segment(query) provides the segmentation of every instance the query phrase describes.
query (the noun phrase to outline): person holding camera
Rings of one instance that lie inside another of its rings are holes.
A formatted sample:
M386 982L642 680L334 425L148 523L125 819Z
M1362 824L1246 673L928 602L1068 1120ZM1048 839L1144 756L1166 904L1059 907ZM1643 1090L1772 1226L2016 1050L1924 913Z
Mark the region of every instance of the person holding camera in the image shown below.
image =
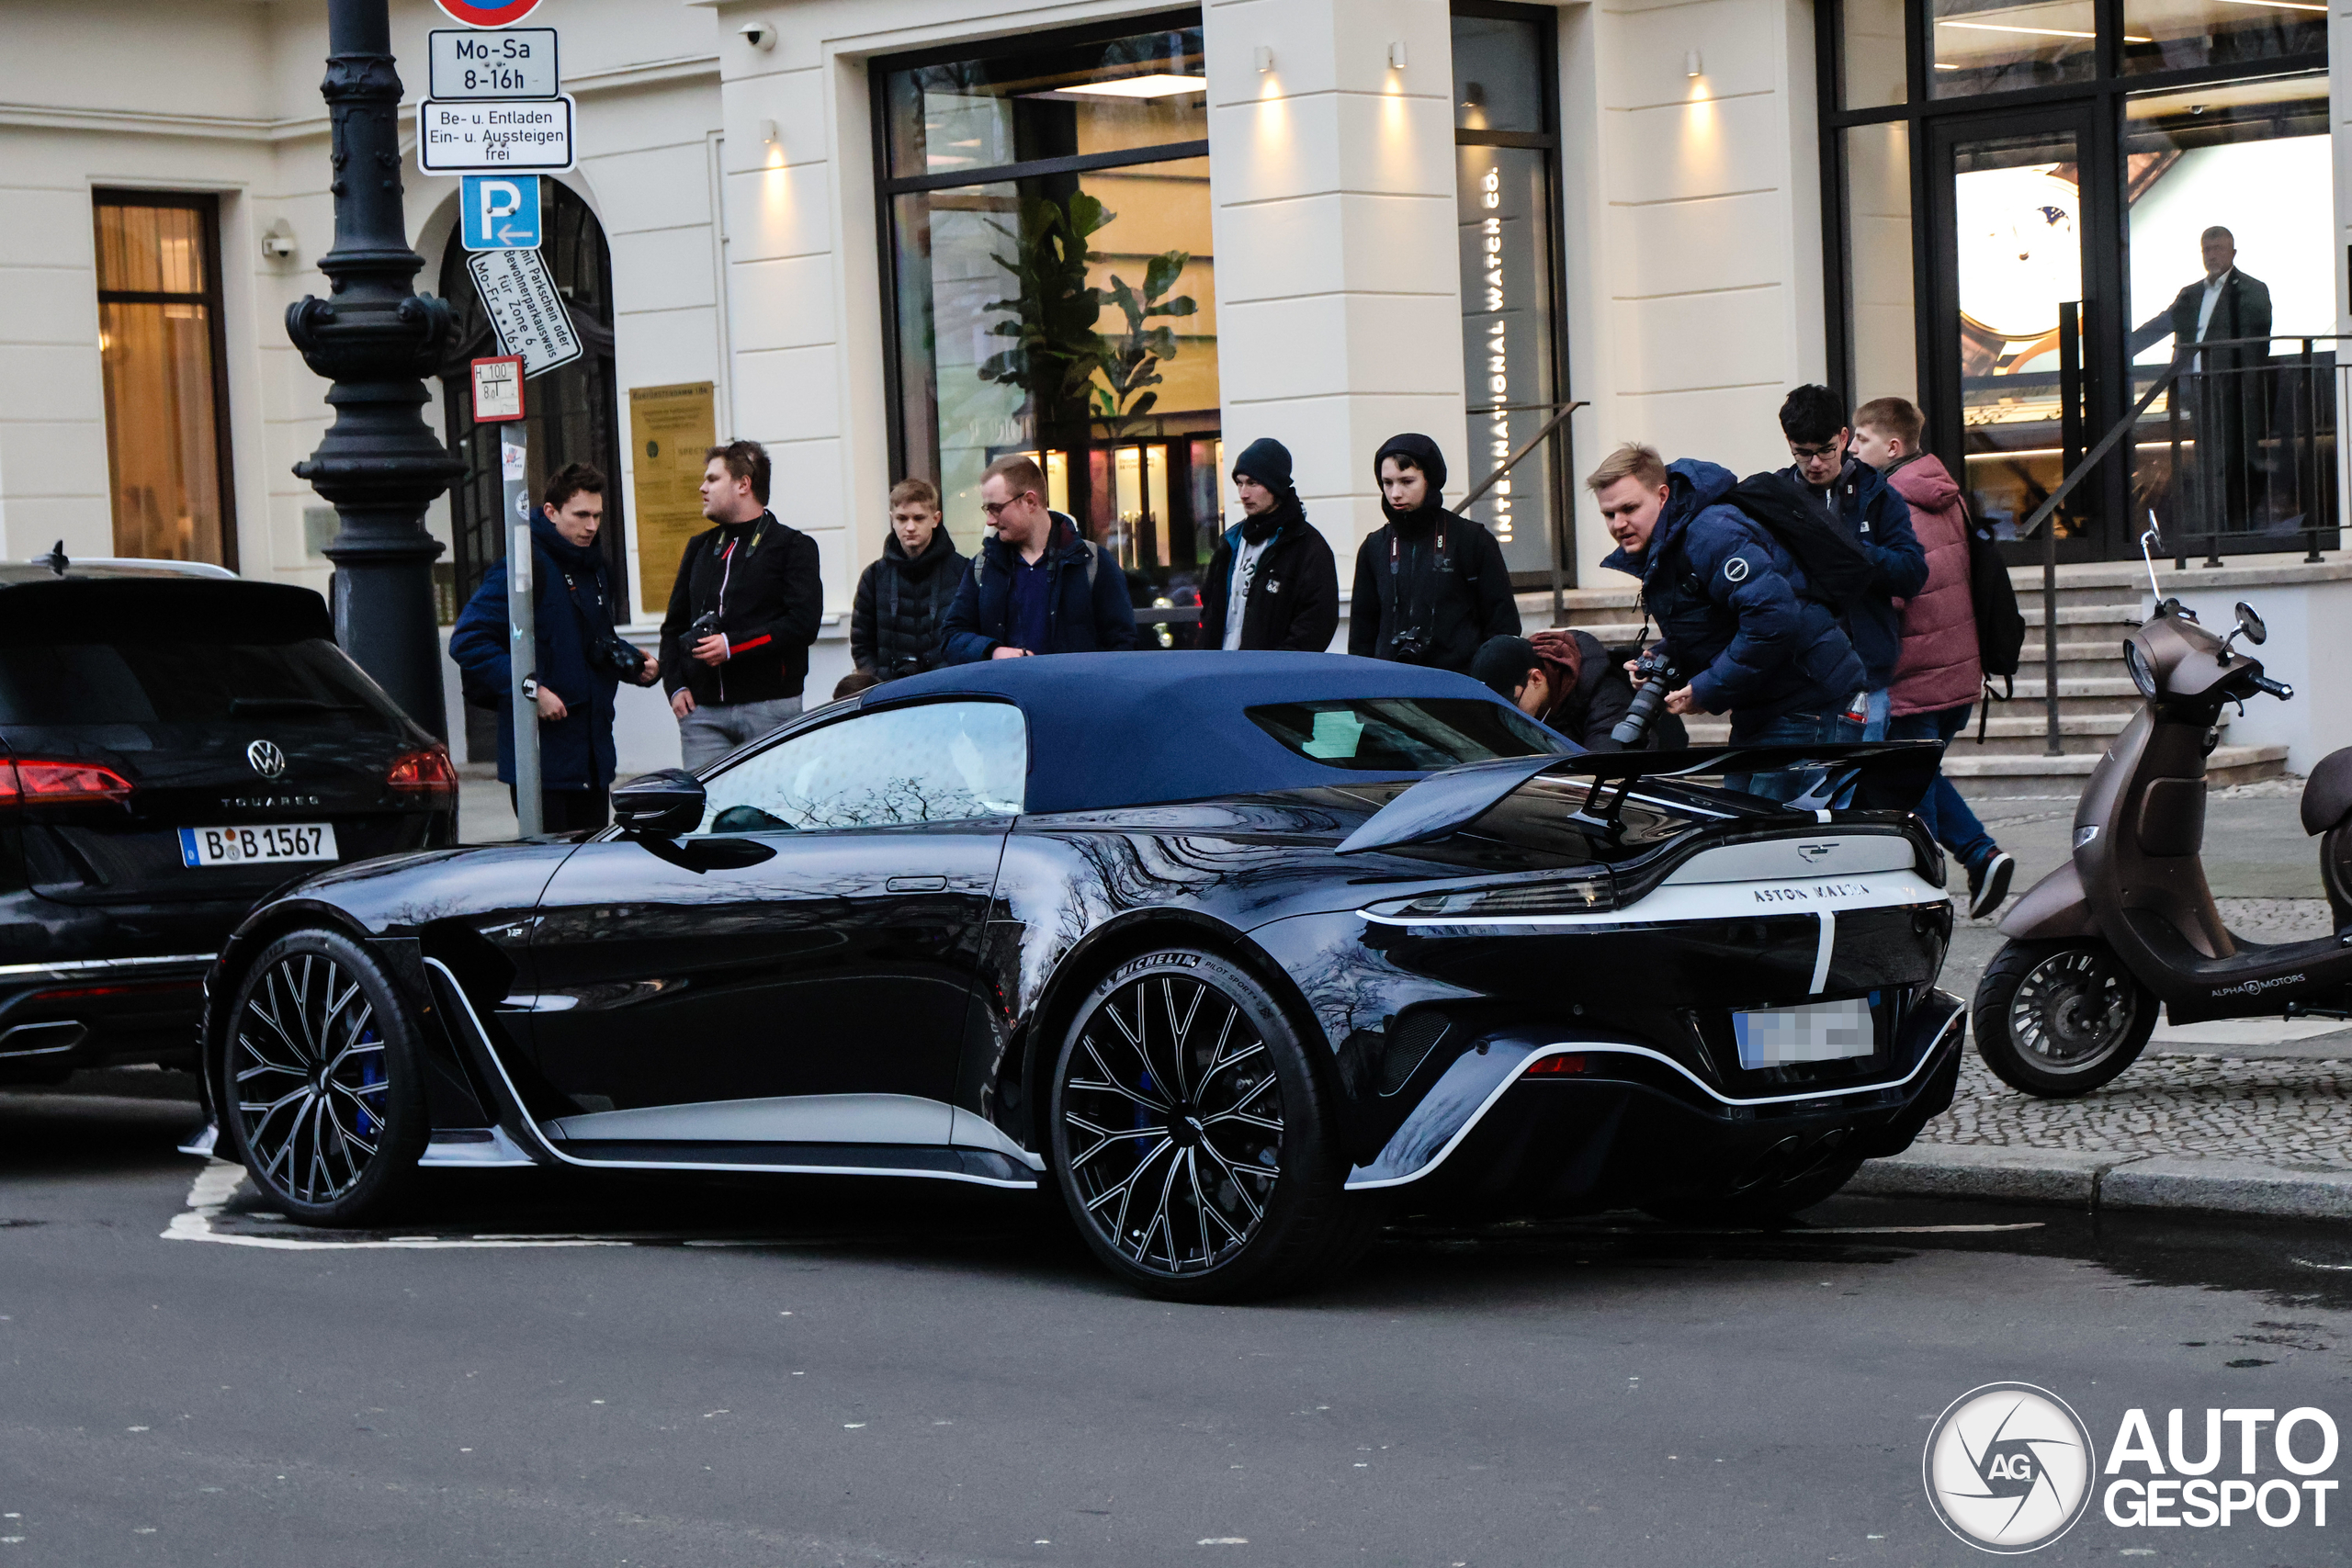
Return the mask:
M1724 500L1737 483L1728 469L1692 458L1668 464L1649 446L1627 443L1586 479L1618 548L1601 565L1640 579L1644 607L1658 626L1661 641L1628 670L1640 690L1627 716L1655 703L1674 715L1730 712L1734 745L1843 743L1861 739L1863 665L1830 608L1807 596L1804 576L1793 556L1762 525ZM1757 778L1753 793L1788 799L1802 781L1770 775Z
M1374 457L1386 525L1365 538L1358 552L1351 604L1349 653L1468 673L1478 649L1492 637L1519 634L1521 623L1499 545L1487 527L1442 507L1440 495L1448 471L1440 448L1426 435L1407 433L1388 439Z
M700 488L705 516L718 525L687 542L661 632L663 677L680 728L684 766L695 771L797 716L823 603L818 547L810 536L778 521L767 506L772 473L769 457L756 441L741 440L709 449Z
M890 491L890 530L880 558L865 569L854 596L850 637L854 667L886 681L940 667L939 641L945 613L960 585L967 562L944 529L938 491L926 480L908 478Z
M1481 645L1469 673L1524 713L1572 740L1588 752L1612 752L1629 749L1678 749L1687 743L1680 719L1663 714L1627 743L1611 734L1625 717L1636 693L1626 671L1591 634L1572 627L1536 631L1532 637L1498 636Z
M571 463L547 480L540 510L531 520L535 598L536 662L523 688L539 713L542 820L547 832L594 830L605 826L615 770L615 698L620 682L650 686L660 676L660 663L617 636L605 555L595 547L604 513L605 477L592 466ZM498 777L514 792L514 759L506 562L492 566L453 628L448 650L463 671L466 689L500 707Z

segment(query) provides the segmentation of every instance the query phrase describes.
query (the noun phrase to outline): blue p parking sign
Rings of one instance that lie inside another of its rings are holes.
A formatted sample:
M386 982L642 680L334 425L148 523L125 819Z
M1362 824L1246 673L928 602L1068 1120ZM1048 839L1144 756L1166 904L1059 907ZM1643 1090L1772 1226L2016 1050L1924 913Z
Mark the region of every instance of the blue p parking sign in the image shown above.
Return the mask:
M539 177L533 175L465 175L461 182L462 243L467 252L536 249L541 244L541 197Z

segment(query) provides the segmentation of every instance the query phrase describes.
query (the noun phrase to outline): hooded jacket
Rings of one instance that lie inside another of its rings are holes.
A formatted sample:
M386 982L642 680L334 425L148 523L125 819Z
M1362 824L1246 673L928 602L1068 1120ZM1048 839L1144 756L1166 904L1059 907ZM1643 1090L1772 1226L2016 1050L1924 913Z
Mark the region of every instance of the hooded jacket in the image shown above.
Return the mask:
M1031 651L1047 653L1127 650L1136 646L1137 633L1125 576L1110 552L1082 538L1070 516L1051 512L1052 537L1040 560L1048 569L1046 648ZM941 641L944 663L960 664L985 660L1011 639L1011 589L1022 552L989 532L972 558L943 621Z
M1250 583L1242 614L1241 649L1283 649L1321 652L1328 650L1338 627L1340 611L1335 557L1324 536L1307 522L1295 491L1285 491L1272 516L1275 525ZM1202 615L1194 647L1209 649L1223 649L1235 563L1250 525L1247 521L1227 530L1218 543L1203 581Z
M661 655L663 684L670 694L685 686L699 705L731 705L801 696L823 605L818 547L809 536L778 522L770 511L749 523L720 525L690 539L684 553L662 631ZM729 637L731 657L718 666L692 658L690 629L699 615L718 610L718 630Z
M1917 594L1900 604L1901 649L1891 689L1891 713L1896 716L1942 711L1973 703L1981 691L1983 673L1972 594L1968 515L1958 486L1937 457L1922 454L1904 459L1886 474L1890 483L1910 507L1913 525L1928 562L1926 584Z
M536 665L529 672L566 704L567 717L538 724L542 788L583 789L608 786L615 775L614 715L618 676L594 666L589 653L599 637L615 629L603 552L594 546L577 547L563 539L542 512L532 517ZM496 691L500 711L498 778L510 784L515 781L506 562L493 564L452 629L448 651L475 689Z
M1441 450L1426 435L1404 434L1390 438L1374 457L1375 479L1383 460L1394 455L1407 459L1426 475L1429 488L1422 506L1401 513L1382 498L1387 525L1365 537L1359 548L1351 606L1349 653L1467 672L1479 647L1490 637L1519 634L1521 623L1499 545L1486 526L1442 508L1439 497L1447 471ZM1419 632L1423 646L1418 651L1397 649L1398 634Z
M960 585L967 562L941 525L920 554L910 558L894 531L886 538L881 558L865 569L854 596L850 639L854 667L889 679L940 666L939 632L946 610Z
M1698 708L1758 723L1791 712L1828 710L1864 688L1862 663L1830 608L1804 595L1804 581L1793 557L1760 525L1724 501L1736 483L1731 472L1709 462L1685 458L1668 465L1670 492L1645 550L1637 557L1616 549L1601 564L1641 580L1643 601L1674 664L1689 682Z
M1832 513L1871 558L1873 571L1870 592L1838 607L1842 623L1864 665L1867 689L1882 690L1891 682L1900 651L1901 629L1894 601L1919 592L1926 582L1927 564L1905 502L1874 468L1849 456L1829 492ZM1793 465L1781 472L1816 499L1822 495Z

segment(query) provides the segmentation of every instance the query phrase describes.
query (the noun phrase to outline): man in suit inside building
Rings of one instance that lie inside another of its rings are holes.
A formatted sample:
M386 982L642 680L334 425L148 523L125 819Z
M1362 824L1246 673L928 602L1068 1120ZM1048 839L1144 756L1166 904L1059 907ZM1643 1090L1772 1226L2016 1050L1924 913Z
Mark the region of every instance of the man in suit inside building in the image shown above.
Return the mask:
M2258 443L2267 427L2270 408L2267 343L2272 330L2272 303L2267 285L2236 268L2233 234L2226 227L2213 226L2199 237L2205 276L2183 288L2167 309L2135 329L2129 343L2132 355L2170 336L2178 354L2208 342L2258 340L2190 354L2175 393L2191 425L2197 442L2182 497L2195 528L2201 532L2251 527L2250 507L2267 499Z

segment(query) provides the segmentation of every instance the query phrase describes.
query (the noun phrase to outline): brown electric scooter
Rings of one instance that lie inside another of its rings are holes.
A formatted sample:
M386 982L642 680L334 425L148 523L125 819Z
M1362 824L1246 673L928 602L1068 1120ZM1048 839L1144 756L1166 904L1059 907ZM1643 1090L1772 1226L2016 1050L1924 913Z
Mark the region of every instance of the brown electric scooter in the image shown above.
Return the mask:
M2280 945L2253 942L2225 929L2199 859L2207 804L2206 759L2219 740L2218 720L2225 705L2294 694L2233 643L2263 644L2267 632L2251 606L2237 604L2237 628L2219 638L2159 588L2156 613L2124 642L2125 664L2146 703L2091 774L2075 816L2072 861L2029 889L1999 926L2007 941L1977 987L1973 1014L1978 1049L1988 1068L2012 1088L2043 1098L2076 1097L2108 1084L2132 1064L2151 1037L2160 1002L2175 1024L2236 1017L2352 1017L2352 747L2329 755L2312 772L2301 801L2306 833L2322 836L2320 861L2336 935ZM2154 585L2153 529L2141 540Z

